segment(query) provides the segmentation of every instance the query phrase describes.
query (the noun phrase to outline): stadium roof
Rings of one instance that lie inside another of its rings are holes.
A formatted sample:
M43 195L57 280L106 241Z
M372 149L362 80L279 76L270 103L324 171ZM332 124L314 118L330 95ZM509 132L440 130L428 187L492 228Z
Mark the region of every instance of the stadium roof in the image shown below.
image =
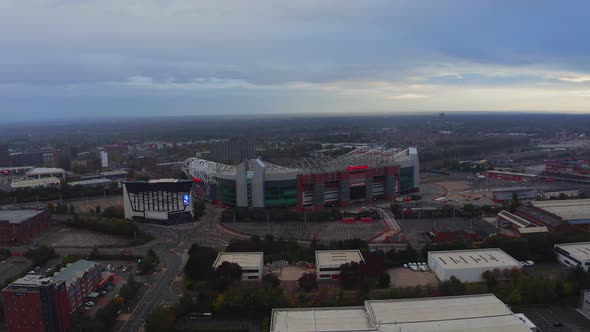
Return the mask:
M586 220L590 220L590 199L573 199L571 200L560 200L538 201L530 202L535 207L541 209L559 217L566 221Z
M555 247L557 247L568 252L570 256L582 262L590 260L590 242L580 242L576 243L572 243L556 244Z
M336 266L338 267L344 264L352 262L359 262L364 261L360 250L356 249L354 250L333 250L317 251L315 252L316 262L317 266Z
M492 294L427 298L365 301L365 307L325 308L282 309L272 310L271 332L335 331L420 331L433 332L437 331L454 332L458 331L467 332L531 332L526 324L513 314L509 308Z
M263 252L222 252L218 254L218 255L213 265L214 269L218 267L224 262L235 263L239 265L243 268L258 268L263 262Z
M432 251L428 252L428 256L441 262L441 266L448 270L472 268L495 268L501 266L508 266L512 265L520 267L521 265L518 261L500 249L494 248L488 248L486 249L452 250L450 251Z
M66 267L61 269L61 271L55 273L54 276L55 279L62 280L66 281L67 288L78 279L85 275L83 274L95 266L100 264L99 263L88 261L82 259L70 264Z
M36 216L44 212L43 210L0 210L0 221L7 221L11 224L19 224Z
M395 164L404 161L408 161L418 156L417 149L413 147L408 148L404 150L397 148L373 147L362 147L349 152L343 155L336 157L324 156L324 155L303 159L298 163L299 168L307 170L311 172L316 171L324 172L342 170L343 167L350 166L365 165L372 168L387 166Z

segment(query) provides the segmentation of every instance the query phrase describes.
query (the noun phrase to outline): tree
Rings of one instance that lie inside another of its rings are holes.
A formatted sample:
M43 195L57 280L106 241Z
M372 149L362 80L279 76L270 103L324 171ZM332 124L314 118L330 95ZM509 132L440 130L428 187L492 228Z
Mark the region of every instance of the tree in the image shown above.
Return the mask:
M29 250L25 255L27 257L31 259L32 259L34 265L41 265L45 263L55 256L55 252L53 248L50 248L44 245L42 245L37 248Z
M95 210L95 214L97 215L101 215L101 209L100 205L97 205Z
M153 309L151 313L147 316L146 320L145 331L148 332L163 332L171 330L174 325L176 318L174 312L170 309L163 306L158 306Z
M341 286L345 289L368 289L368 281L367 279L368 275L367 266L364 261L359 263L355 262L352 262L341 265L340 282Z
M53 203L49 202L47 205L47 210L48 208L49 212L53 214L54 212L55 214L55 205Z
M73 214L71 215L75 214L75 207L72 205L70 205L69 210L69 214Z
M453 276L451 276L449 280L441 282L439 288L443 295L447 296L464 295L465 293L465 286L457 277Z
M218 254L216 250L208 247L201 246L197 244L193 244L189 250L189 258L185 267L185 274L188 279L193 280L212 280L215 276L215 271L212 266Z
M390 277L389 273L385 272L380 276L378 283L380 288L388 288L390 284Z
M269 273L270 274L265 274L262 278L262 282L265 287L277 287L280 285L280 281L279 278L274 275Z
M298 279L298 284L299 288L303 289L304 291L309 292L318 287L317 281L317 277L316 273L309 272L304 274Z
M221 291L225 291L230 285L236 281L240 280L242 276L242 270L239 264L227 262L223 262L220 266L217 267L216 272L216 279L215 279L217 286L216 288Z

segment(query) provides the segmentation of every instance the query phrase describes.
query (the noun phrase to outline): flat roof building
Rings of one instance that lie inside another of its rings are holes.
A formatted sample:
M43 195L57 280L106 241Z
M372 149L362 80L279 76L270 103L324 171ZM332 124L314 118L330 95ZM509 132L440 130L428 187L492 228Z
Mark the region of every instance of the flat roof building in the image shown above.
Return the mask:
M590 199L571 199L567 200L532 201L531 205L536 208L542 210L559 218L571 224L586 224L590 223Z
M45 210L30 210L0 210L0 246L8 246L21 245L30 241L35 237L51 226L51 218L49 212Z
M317 251L315 252L316 264L316 271L319 279L339 279L341 265L353 262L359 263L365 261L359 249L353 250L333 250Z
M365 301L364 307L285 309L273 309L272 314L270 332L333 331L429 331L498 332L531 332L530 328L521 320L502 302L492 294L428 298Z
M242 280L256 280L261 279L264 271L264 267L263 252L220 252L218 255L213 265L213 269L217 269L222 263L226 262L238 264L242 269Z
M562 264L568 267L574 267L578 266L582 267L586 271L588 271L590 267L590 242L580 242L576 243L570 243L558 244L554 245L554 250L556 254L557 260Z
M97 288L102 278L102 274L103 268L101 264L86 260L79 260L70 264L54 274L54 279L65 281L67 290L71 313L84 303L85 298Z
M27 188L48 187L56 187L60 186L60 179L54 177L45 178L35 179L26 180L12 181L10 185L12 190L19 189Z
M26 173L26 178L29 179L39 179L44 178L55 177L59 179L65 179L66 177L66 173L64 169L62 168L55 168L37 167L39 168L34 168Z
M502 270L507 269L521 268L523 266L518 261L500 249L494 248L487 249L478 249L445 251L434 251L428 252L428 265L441 281L449 280L452 275L464 282L479 282L483 281L482 275L485 271L490 270L498 269Z

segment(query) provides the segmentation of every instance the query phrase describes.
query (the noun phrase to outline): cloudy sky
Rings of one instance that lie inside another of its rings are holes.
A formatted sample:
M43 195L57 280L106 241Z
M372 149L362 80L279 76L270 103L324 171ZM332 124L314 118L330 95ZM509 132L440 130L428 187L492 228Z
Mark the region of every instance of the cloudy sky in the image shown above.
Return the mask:
M291 1L269 0L3 0L0 4L0 114L18 120L69 117L84 117L222 114L351 112L524 111L590 112L590 1L496 0L435 1L361 0L303 0Z

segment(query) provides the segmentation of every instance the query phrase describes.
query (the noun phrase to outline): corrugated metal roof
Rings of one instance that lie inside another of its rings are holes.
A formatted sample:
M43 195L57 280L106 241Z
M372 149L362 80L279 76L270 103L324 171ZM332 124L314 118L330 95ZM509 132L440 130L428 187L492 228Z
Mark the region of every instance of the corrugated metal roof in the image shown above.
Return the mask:
M533 206L555 215L567 221L574 220L590 220L590 199L573 199L571 200L560 200L538 201L530 202Z
M30 219L44 212L43 210L0 210L0 221L7 221L11 224L18 224Z

